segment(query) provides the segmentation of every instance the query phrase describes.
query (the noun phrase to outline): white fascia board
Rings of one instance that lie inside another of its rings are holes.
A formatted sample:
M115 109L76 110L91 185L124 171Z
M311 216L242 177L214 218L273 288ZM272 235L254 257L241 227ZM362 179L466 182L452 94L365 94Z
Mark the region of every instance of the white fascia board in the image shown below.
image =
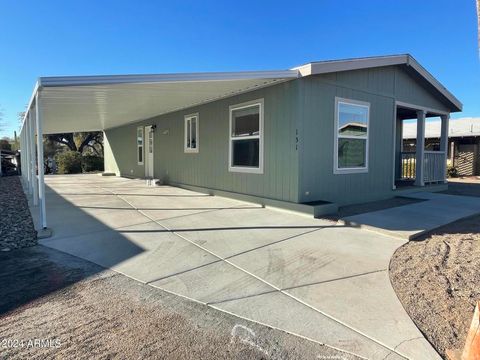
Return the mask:
M398 65L406 65L411 67L422 77L444 96L447 100L451 102L458 111L461 111L463 106L461 102L424 68L409 54L361 58L342 60L337 60L309 63L292 69L294 70L298 70L301 76L306 76L311 75L362 69Z
M37 92L39 91L40 87L40 78L35 84L34 89L31 96L26 109L25 112L24 116L22 120L22 126L20 130L20 132L22 132L25 121L34 102L36 98Z
M297 67L292 69L299 70L302 76L304 76L343 71L356 70L360 69L393 65L406 64L408 60L408 55L392 55L394 56L372 57L351 59L314 62Z
M163 83L186 82L220 81L237 80L266 79L292 79L300 77L298 70L278 70L276 71L261 71L239 72L219 72L163 74L135 75L111 75L89 76L41 77L40 79L41 87L70 86L94 85L113 84L146 83Z
M388 66L403 64L407 63L407 59L408 55L400 55L396 56L392 56L373 58L356 59L341 61L333 61L325 63L312 63L312 69L313 73L324 73L353 70L369 68Z

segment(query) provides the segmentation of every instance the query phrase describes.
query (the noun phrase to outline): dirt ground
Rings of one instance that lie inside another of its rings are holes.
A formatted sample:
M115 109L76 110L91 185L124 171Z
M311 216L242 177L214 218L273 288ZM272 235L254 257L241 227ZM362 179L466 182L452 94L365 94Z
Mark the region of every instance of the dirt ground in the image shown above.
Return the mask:
M441 228L414 241L407 243L396 251L390 263L390 275L392 284L400 300L415 323L440 354L445 355L445 349L459 349L463 348L466 336L472 317L476 302L480 300L480 215L467 219L461 220ZM480 181L455 181L450 183L448 194L476 196L480 196Z
M352 356L293 335L235 317L141 283L83 260L37 244L33 247L0 254L0 339L0 358L17 359L72 358L97 359L126 358L135 359L357 359Z

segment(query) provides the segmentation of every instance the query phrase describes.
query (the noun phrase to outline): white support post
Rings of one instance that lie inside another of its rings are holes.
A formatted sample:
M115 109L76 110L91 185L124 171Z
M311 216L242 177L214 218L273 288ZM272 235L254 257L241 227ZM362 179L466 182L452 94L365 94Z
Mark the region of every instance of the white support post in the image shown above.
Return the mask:
M22 153L21 151L22 160L21 158L22 164L22 173L24 174L25 184L24 182L26 192L28 193L28 179L29 175L28 168L28 147L26 137L26 130L27 132L26 125L26 121L23 126L23 136Z
M417 113L417 127L416 150L415 185L418 186L424 186L424 160L425 138L425 124L426 112L423 110L418 110Z
M25 184L24 161L24 146L25 146L23 134L24 134L23 126L22 129L20 133L20 139L19 137L20 145L19 147L20 151L20 165L22 180L23 184Z
M29 115L28 113L25 119L24 128L25 135L24 133L25 141L25 166L27 186L27 193L30 194L32 193L31 181L30 160L30 140L29 119Z
M450 115L448 114L446 115L442 115L441 118L441 132L440 147L440 151L443 151L445 156L444 163L444 170L443 172L445 177L444 179L444 183L448 182L447 181L447 176L446 172L447 168L448 150L448 143L449 135L448 137L449 125L449 119Z
M40 100L37 93L35 97L35 112L37 132L37 157L38 179L38 195L40 202L40 222L43 229L47 229L47 216L45 208L45 180L44 176L43 153L43 136L42 111L40 105Z
M37 206L39 201L38 188L38 183L36 167L35 160L36 160L35 139L35 129L36 115L34 118L30 110L29 114L30 130L30 150L31 178L31 182L33 190L33 206Z
M38 93L36 95L35 107L36 105L36 121L37 143L37 152L38 182L38 191L40 203L40 219L42 228L45 229L47 228L46 214L45 196L44 173L43 145L43 130L42 121L41 110Z

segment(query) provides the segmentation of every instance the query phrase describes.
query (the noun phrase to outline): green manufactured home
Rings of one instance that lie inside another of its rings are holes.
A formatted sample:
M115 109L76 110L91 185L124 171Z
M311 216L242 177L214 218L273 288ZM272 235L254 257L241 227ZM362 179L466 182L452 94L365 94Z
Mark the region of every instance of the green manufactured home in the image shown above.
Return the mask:
M43 133L103 130L105 135L105 171L120 176L153 179L162 183L302 211L310 209L316 215L334 210L336 206L383 199L407 192L444 188L448 121L450 113L461 111L462 104L409 54L368 58L315 62L288 70L227 73L212 73L40 78L30 104L39 103L38 111ZM404 163L407 159L402 150L402 126L406 119L416 119L419 145L414 155L415 177L406 178L403 173ZM439 152L425 151L421 145L424 138L425 120L429 117L440 117L442 122L441 146Z

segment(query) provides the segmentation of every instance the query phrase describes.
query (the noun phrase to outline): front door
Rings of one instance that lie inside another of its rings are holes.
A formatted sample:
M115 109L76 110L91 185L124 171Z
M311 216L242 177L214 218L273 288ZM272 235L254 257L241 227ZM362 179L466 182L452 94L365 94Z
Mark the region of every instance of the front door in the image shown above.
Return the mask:
M148 179L152 179L154 176L154 137L153 135L154 133L151 126L146 126L145 129L146 146L145 157L145 177Z

